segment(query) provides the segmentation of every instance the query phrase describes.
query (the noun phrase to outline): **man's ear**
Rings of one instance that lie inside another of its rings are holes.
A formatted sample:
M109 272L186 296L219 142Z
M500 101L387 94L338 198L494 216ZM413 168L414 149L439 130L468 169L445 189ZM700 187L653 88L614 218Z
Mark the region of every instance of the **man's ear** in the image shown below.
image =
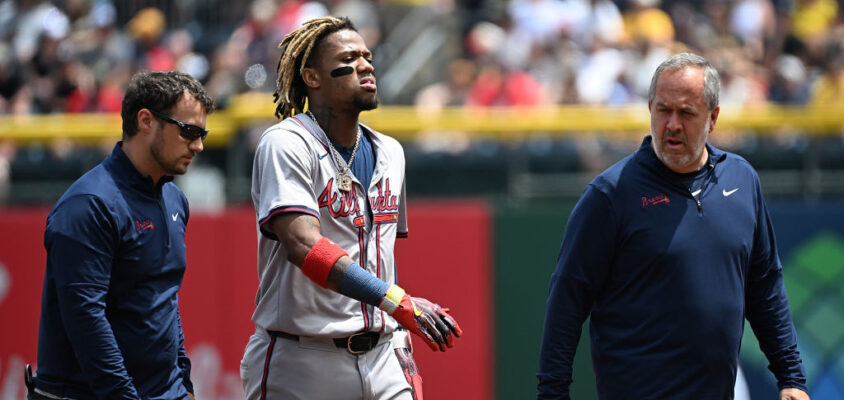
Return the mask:
M711 112L710 117L711 121L709 131L710 134L714 129L720 112L720 106L716 106Z
M315 69L307 67L302 69L301 75L304 83L308 87L316 89L320 87L320 82L319 77Z
M147 108L143 108L137 112L137 117L138 129L138 133L149 132L153 130L153 125L157 122L155 117Z

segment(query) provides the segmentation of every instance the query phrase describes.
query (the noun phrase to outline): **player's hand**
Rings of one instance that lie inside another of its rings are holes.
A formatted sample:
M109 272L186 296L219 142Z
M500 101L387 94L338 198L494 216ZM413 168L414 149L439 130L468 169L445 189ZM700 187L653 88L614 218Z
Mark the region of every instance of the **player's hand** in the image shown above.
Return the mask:
M403 326L424 340L427 345L434 351L445 351L454 345L454 337L462 335L462 331L456 321L447 313L448 309L443 309L438 305L423 298L413 297L405 294L392 316Z
M799 389L793 388L788 388L780 390L779 400L810 400L809 395L805 392Z
M418 308L423 310L423 314L433 315L436 316L436 327L438 330L446 340L447 347L453 347L454 337L460 337L463 333L456 321L448 312L451 311L447 308L442 308L441 306L426 299L418 297L411 297L413 304Z

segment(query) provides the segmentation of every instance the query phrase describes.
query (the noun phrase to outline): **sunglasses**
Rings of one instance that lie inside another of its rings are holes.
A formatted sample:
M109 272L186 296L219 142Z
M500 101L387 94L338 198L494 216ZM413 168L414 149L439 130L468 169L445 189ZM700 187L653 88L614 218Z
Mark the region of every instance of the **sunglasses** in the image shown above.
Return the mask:
M153 115L162 120L177 125L180 129L180 135L187 140L192 141L200 138L203 142L210 131L195 125L182 122L175 119L169 116L150 109L148 109Z

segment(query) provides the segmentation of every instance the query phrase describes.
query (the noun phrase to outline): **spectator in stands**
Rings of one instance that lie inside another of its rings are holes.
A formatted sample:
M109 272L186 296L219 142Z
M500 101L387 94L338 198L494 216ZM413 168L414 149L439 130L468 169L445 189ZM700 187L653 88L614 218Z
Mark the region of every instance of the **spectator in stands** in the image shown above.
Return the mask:
M415 103L416 107L427 110L438 109L449 106L461 106L466 104L469 96L469 92L477 72L477 67L473 61L463 58L452 60L449 64L447 70L447 80L430 85L424 88L417 93Z
M641 102L650 71L661 58L683 46L695 48L717 60L725 53L734 58L723 65L736 65L736 71L725 75L725 98L730 98L733 75L738 89L752 81L753 102L759 99L757 82L779 79L776 62L782 52L783 25L789 17L794 25L793 38L785 44L803 63L808 81L824 63L823 50L840 24L836 0L799 0L791 16L787 15L788 0L739 0L723 2L693 2L681 0L632 0L618 3L607 0L513 0L498 15L491 9L484 13L487 19L468 34L466 58L483 68L484 86L495 80L489 65L500 65L504 85L508 75L529 85L528 95L476 96L488 98L476 104L513 104L512 96L518 104L584 102L598 104ZM0 2L0 36L6 40L0 47L0 113L18 112L31 113L113 111L128 76L137 71L179 68L208 83L209 90L218 94L222 105L228 97L250 90L266 91L270 80L265 78L274 67L274 43L306 19L328 14L327 9L350 13L370 43L379 44L382 8L362 0L302 1L255 0L242 7L247 17L243 22L228 18L228 27L193 26L187 29L170 27L162 11L151 7L134 13L111 1L70 2L60 8L46 1L5 1ZM197 33L213 29L222 32L233 31L228 39L191 48ZM761 93L779 101L783 93L779 89ZM792 49L804 45L806 56ZM537 101L535 85L542 90ZM558 72L548 66L562 66Z
M844 52L842 48L844 44L833 41L827 44L826 59L823 68L823 75L818 78L812 86L809 104L813 106L828 107L831 109L840 109L844 108L844 75L841 74L844 69Z
M821 54L829 34L832 30L838 16L838 11L839 3L835 0L796 0L794 3L794 10L791 19L791 30L794 36L809 47L811 52Z
M778 59L775 64L774 68L769 79L770 88L768 97L771 102L796 105L803 105L807 103L810 89L808 72L804 64L800 58L790 54L783 54Z
M530 106L542 104L544 98L541 87L532 76L522 70L507 70L499 65L491 64L481 69L468 94L466 104L470 106Z

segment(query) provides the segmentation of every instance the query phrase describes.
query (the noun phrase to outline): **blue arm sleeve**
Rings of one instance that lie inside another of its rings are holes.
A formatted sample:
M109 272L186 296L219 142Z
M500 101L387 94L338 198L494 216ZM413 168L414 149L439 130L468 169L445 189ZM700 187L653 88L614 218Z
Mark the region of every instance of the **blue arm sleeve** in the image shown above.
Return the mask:
M58 304L63 324L76 357L88 382L100 399L140 399L124 365L123 358L105 314L106 301L111 275L112 261L116 245L117 232L107 208L96 197L78 196L66 200L56 213L62 213L48 224L45 243L48 259L56 283Z
M337 292L341 294L359 301L378 307L382 300L390 285L376 277L364 269L357 263L352 262L347 268L344 275L339 283Z
M572 381L572 366L583 323L591 311L599 291L611 266L613 258L616 226L609 200L606 195L590 184L573 210L566 229L555 271L551 278L539 364L537 399L570 399L569 386Z
M778 388L798 388L807 392L805 373L797 346L797 336L793 323L784 283L781 264L777 252L773 227L762 195L761 188L757 182L757 225L747 280L746 301L746 316L759 342L761 349L769 361L769 368L776 376Z

